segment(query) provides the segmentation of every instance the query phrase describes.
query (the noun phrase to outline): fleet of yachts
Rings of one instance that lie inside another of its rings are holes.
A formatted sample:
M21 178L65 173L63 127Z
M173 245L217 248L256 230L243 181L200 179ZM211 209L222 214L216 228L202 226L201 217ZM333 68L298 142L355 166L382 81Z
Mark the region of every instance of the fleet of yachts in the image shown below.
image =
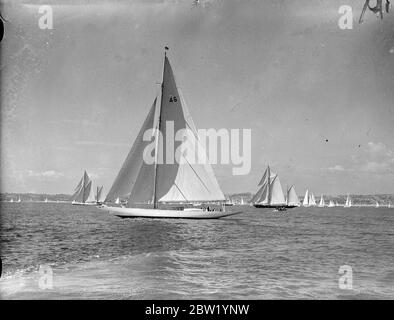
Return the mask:
M200 161L196 163L189 161L187 153L181 152L179 161L172 163L160 163L159 157L165 151L167 159L168 152L174 152L172 159L177 156L176 152L179 147L190 147L197 146L197 160L206 159L205 150L198 139L198 135L192 119L175 79L167 54L167 46L163 63L163 75L160 91L155 97L142 126L108 193L104 196L102 186L93 187L93 183L86 171L75 188L72 198L72 205L88 205L95 206L112 214L121 217L214 219L243 212L236 208L226 211L226 206L234 204L225 197L217 181L209 161ZM242 199L241 204L248 204L258 208L273 208L278 211L299 207L336 207L341 206L331 198L327 204L322 194L318 204L312 191L306 190L302 203L298 198L294 185L287 187L284 193L278 175L268 166L258 185L258 190L251 200L246 202ZM164 148L168 140L166 126L169 121L183 135L181 140L186 146L180 143L171 151ZM144 152L152 143L146 140L146 132L152 132L151 137L155 144L154 153L155 161L147 163L144 158ZM349 194L343 207L355 207ZM20 196L17 200L11 199L10 202L21 202ZM46 199L40 202L59 202ZM381 206L376 202L375 207Z

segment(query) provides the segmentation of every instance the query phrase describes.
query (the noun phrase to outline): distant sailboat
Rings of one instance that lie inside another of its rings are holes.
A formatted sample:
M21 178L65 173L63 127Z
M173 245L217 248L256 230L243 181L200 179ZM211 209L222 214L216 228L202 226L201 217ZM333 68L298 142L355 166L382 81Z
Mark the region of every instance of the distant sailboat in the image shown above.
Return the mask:
M45 198L44 202L47 203L48 203L48 198Z
M286 207L286 202L280 182L278 175L272 172L269 166L268 166L259 184L260 188L257 192L252 199L253 205L257 208L269 208Z
M74 190L74 193L72 197L72 204L75 205L96 205L96 203L93 192L92 187L92 182L89 177L86 171L85 171L80 181Z
M316 206L316 202L315 197L313 193L311 193L309 201L310 206Z
M349 194L348 196L347 194L347 197L344 207L351 207L352 205L352 201Z
M333 201L331 200L330 199L328 207L335 207L335 205Z
M300 206L300 202L295 190L294 186L291 186L287 191L286 203L286 207L291 208L298 207Z
M119 197L115 200L115 204L120 204L121 202Z
M97 186L96 191L96 195L95 197L97 204L102 204L104 202L105 198L103 195L103 186Z
M389 202L388 207L389 208L391 208L391 202Z
M324 197L322 194L320 200L318 207L325 207L325 202Z
M197 132L186 106L185 102L179 92L168 57L164 54L163 79L160 94L160 101L156 98L153 103L146 119L112 186L105 199L106 204L114 202L117 198L128 199L126 207L110 206L105 205L101 207L113 214L123 218L132 217L214 219L235 214L240 212L225 212L224 207L220 210L213 210L193 207L186 208L184 204L191 204L196 202L209 203L225 202L225 198L219 186L202 145L199 141ZM147 149L154 158L150 163L144 160L144 153ZM174 140L170 132L181 133L181 140ZM197 150L193 160L191 154L186 150ZM177 208L168 208L166 204L176 204ZM146 136L148 132L153 141L147 141ZM153 208L140 207L153 204ZM171 139L171 145L167 140ZM182 152L176 154L177 150Z
M381 206L379 204L378 201L375 201L376 203L375 207L378 208Z
M10 202L14 202L14 200L15 199L11 198Z
M309 205L309 191L307 188L302 204L304 207L308 207Z
M17 202L20 203L21 202L21 198L19 196Z

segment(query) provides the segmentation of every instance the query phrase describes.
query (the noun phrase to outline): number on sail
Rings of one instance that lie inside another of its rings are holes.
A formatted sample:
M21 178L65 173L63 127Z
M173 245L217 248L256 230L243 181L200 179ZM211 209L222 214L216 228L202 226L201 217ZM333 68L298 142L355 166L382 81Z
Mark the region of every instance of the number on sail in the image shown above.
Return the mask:
M176 96L170 96L169 102L177 102L177 100Z

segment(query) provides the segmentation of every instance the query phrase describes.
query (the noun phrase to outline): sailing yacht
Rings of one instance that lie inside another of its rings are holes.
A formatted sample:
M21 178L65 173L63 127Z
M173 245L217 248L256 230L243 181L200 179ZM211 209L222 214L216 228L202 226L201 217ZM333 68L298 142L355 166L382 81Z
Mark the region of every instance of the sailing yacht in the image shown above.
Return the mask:
M21 202L21 198L19 196L17 202L20 203Z
M300 206L300 202L295 190L294 186L292 186L287 190L286 203L286 207L289 208L299 207Z
M315 197L313 193L311 193L309 202L310 206L316 206L316 202Z
M375 201L376 203L375 207L378 208L381 206L379 204L378 201Z
M346 203L345 203L344 207L351 207L352 206L352 202L350 196L351 195L347 195Z
M320 200L318 207L325 207L325 202L324 197L322 194Z
M74 194L72 196L72 205L96 205L96 201L93 193L92 182L86 171L84 171L84 173L80 181L74 190Z
M15 199L11 198L10 202L14 202L14 200Z
M278 175L272 172L269 166L268 166L259 184L260 188L257 192L253 197L251 201L256 208L282 208L286 207L286 202Z
M225 197L219 186L202 145L199 141L197 131L175 80L169 60L165 51L164 57L163 78L160 93L160 99L155 98L145 121L111 188L106 196L105 204L99 208L122 218L138 217L155 218L175 218L214 219L235 214L240 212L226 212L223 205L221 209L199 208L189 205L194 202L200 202L207 204L225 201ZM110 206L117 198L128 199L126 207ZM174 132L182 138L174 140ZM155 158L146 160L146 153ZM147 141L147 135L154 141ZM197 152L185 152L190 150Z
M302 205L305 207L308 207L309 205L309 190L307 189L304 197Z
M48 198L45 198L44 202L47 203L48 203Z
M335 207L335 205L333 201L331 200L330 199L328 207Z
M96 204L100 205L101 204L104 202L105 198L103 196L103 186L97 186L96 191L96 197L95 195Z

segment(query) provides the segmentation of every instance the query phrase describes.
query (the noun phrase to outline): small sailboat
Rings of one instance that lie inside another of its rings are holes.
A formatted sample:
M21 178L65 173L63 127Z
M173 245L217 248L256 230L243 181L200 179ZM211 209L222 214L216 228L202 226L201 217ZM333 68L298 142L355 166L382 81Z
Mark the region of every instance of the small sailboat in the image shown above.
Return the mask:
M316 202L315 197L313 193L311 193L309 201L310 206L316 206Z
M344 207L351 207L352 205L352 201L350 196L348 193L347 197Z
M103 186L97 186L96 190L96 194L95 199L97 204L100 205L104 202L105 198L103 196Z
M375 207L377 208L381 207L380 206L378 201L374 201L376 202Z
M84 171L84 173L80 181L74 190L74 194L72 196L72 205L96 205L96 201L93 192L92 186L92 182L86 171Z
M308 207L309 205L309 199L310 199L309 195L309 191L307 188L302 204L304 207Z
M44 202L47 203L48 203L48 198L45 198Z
M325 207L325 202L324 197L322 194L320 200L318 207Z
M335 207L335 205L333 201L331 200L330 199L328 207Z
M14 199L12 197L10 201L12 204L14 201Z
M21 202L21 198L19 196L17 202L20 203Z
M286 202L281 185L278 175L272 172L269 166L268 166L258 186L262 186L260 188L251 200L255 208L271 208L286 207Z
M294 186L291 186L287 191L286 203L286 207L289 208L299 207L300 206L300 202L295 190Z
M120 204L121 202L119 197L115 200L115 204Z
M205 208L190 207L191 203L200 202L205 205L212 203L222 203L226 200L219 186L202 145L199 141L197 131L175 80L169 60L165 52L164 58L163 77L160 93L160 99L155 98L145 121L111 188L106 196L105 204L100 208L122 218L142 217L149 218L170 218L215 219L235 214L240 212L225 212L224 206L216 210L211 208L211 204ZM126 207L110 206L117 199L128 199ZM154 159L145 160L147 149ZM175 140L171 133L181 134L181 139ZM188 150L197 150L193 153L184 152ZM147 132L152 141L146 139Z

